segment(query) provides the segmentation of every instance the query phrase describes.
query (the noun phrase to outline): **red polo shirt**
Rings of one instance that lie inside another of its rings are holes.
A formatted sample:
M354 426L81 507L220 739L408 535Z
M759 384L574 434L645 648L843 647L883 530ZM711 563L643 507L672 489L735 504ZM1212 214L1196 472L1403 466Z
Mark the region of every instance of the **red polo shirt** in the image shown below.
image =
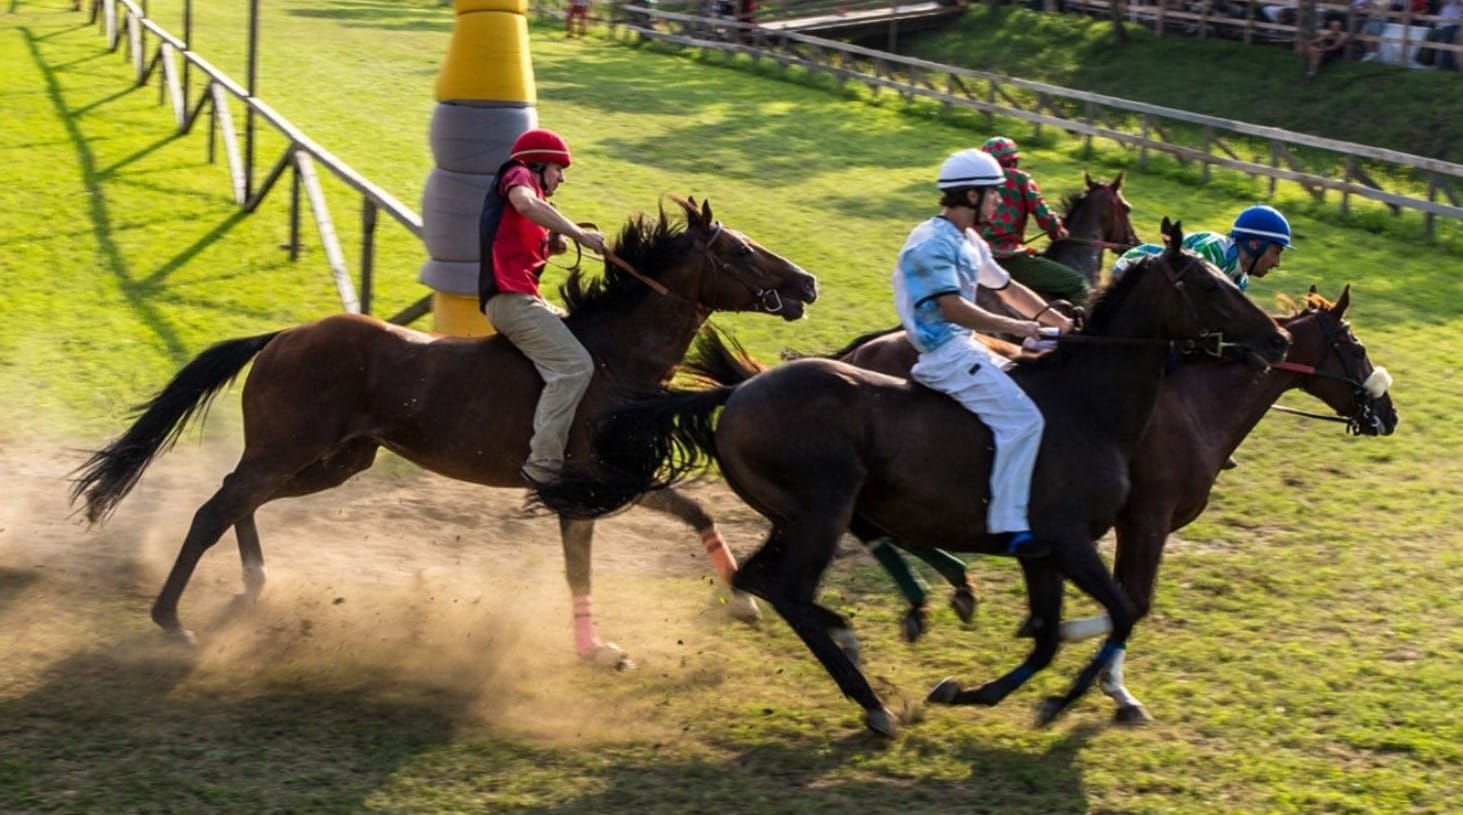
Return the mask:
M498 182L498 192L505 200L502 218L492 249L495 279L498 291L520 293L539 296L539 274L547 261L548 253L547 240L548 230L519 213L508 198L508 192L515 187L525 186L530 188L535 197L542 198L542 190L535 174L524 165L516 164L504 171Z

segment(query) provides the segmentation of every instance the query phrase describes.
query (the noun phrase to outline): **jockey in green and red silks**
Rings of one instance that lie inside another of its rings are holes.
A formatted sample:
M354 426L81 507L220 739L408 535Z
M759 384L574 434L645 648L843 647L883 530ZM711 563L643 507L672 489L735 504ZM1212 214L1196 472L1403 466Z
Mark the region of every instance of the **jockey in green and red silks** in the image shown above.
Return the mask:
M1017 280L1048 299L1061 298L1079 304L1086 300L1088 283L1081 273L1064 265L1042 257L1024 243L1028 219L1034 216L1038 224L1054 241L1066 240L1068 232L1060 217L1051 210L1034 179L1026 172L1018 168L1020 153L1013 139L998 136L987 140L980 149L994 157L1003 169L1005 180L999 190L1000 200L990 222L980 225L980 233L990 246L997 262Z

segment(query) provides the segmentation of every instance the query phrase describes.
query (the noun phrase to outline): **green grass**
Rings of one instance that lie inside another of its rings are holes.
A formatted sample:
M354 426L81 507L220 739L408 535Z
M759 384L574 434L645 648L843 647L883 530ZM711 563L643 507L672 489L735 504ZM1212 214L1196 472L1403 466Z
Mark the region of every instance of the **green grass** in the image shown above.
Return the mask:
M401 585L346 572L249 623L259 640L194 662L157 645L145 612L151 594L99 584L64 597L38 590L67 580L33 565L27 543L0 527L0 810L8 812L639 812L1446 813L1463 797L1458 574L1463 435L1457 422L1462 290L1450 241L1430 245L1401 229L1366 230L1284 187L1278 203L1294 216L1299 249L1252 291L1258 299L1354 284L1353 322L1375 360L1393 370L1402 425L1391 439L1349 439L1336 426L1274 415L1251 435L1204 517L1169 551L1154 616L1139 630L1129 662L1130 686L1162 720L1136 732L1107 725L1108 702L1094 696L1051 730L1031 730L1028 705L1063 686L1090 647L1071 648L1028 688L996 710L929 710L892 745L862 735L857 715L780 621L752 631L700 620L705 584L680 576L612 569L595 577L602 626L643 658L642 671L608 677L559 659L540 671L445 659L432 642L372 631L373 614L442 620L451 591L400 604ZM339 310L318 243L309 231L299 263L277 248L289 234L283 194L246 218L228 201L225 169L207 163L203 134L174 137L154 87L131 89L127 64L63 2L15 3L0 20L0 140L10 166L0 199L0 390L6 410L0 450L89 448L121 429L126 408L155 391L184 362L214 340L275 329ZM806 321L790 325L754 315L722 320L764 359L786 345L817 351L894 320L887 293L888 268L908 228L932 209L931 174L943 154L989 135L952 120L720 67L720 58L689 59L597 40L565 42L547 25L532 33L542 123L565 132L577 155L560 203L573 217L612 225L670 192L708 197L725 220L819 275L824 293ZM430 165L425 133L450 14L434 2L335 2L266 7L260 95L333 152L406 202L416 203ZM1024 604L1012 563L976 563L989 598L976 631L964 632L943 608L930 639L913 649L897 641L894 592L863 557L834 567L825 596L858 625L870 669L897 704L913 704L939 676L987 677L1012 666L1026 646L1008 638ZM1129 171L1138 230L1150 238L1165 214L1211 229L1266 193L1262 183L1230 179L1202 188L1180 173ZM1050 193L1076 188L1083 168L1105 177L1127 162L1002 124ZM426 293L414 280L423 252L402 230L382 226L377 275L383 313ZM242 9L200 4L196 42L218 66L242 78ZM196 584L199 601L233 590L231 554L212 551ZM352 248L358 201L337 184L327 185L336 225ZM554 545L547 554L551 620L564 616ZM239 444L226 421L212 435L225 459ZM560 630L520 634L559 655ZM267 167L284 146L268 137L259 155ZM275 578L307 572L307 562L280 563ZM505 559L482 568L497 580L517 564ZM175 4L153 3L160 19L179 19ZM302 619L339 637L301 635ZM160 529L170 555L181 529Z

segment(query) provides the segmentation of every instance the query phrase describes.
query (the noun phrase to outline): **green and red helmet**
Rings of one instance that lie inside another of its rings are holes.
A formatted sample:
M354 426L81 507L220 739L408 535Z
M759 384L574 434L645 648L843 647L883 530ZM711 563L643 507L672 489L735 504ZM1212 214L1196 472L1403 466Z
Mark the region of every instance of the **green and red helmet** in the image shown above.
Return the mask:
M993 156L1004 167L1015 166L1020 158L1018 146L1012 139L1003 136L991 137L982 145L981 150Z

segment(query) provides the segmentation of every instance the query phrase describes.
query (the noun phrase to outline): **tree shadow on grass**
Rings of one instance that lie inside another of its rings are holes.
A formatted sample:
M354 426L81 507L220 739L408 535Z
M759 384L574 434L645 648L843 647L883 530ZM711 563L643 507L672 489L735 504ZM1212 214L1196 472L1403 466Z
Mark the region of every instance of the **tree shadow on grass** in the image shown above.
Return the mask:
M149 812L255 812L362 811L365 802L403 762L452 738L452 711L462 700L422 695L411 699L374 690L367 681L339 691L315 688L246 694L179 689L194 669L193 654L147 636L73 656L52 666L39 688L0 704L0 741L6 759L0 762L0 811Z
M119 288L129 307L156 336L172 358L181 363L192 357L172 321L158 305L155 297L157 280L226 234L241 218L232 216L191 246L172 263L152 276L139 278L130 265L114 233L116 218L109 203L106 184L118 170L147 156L178 138L177 133L171 133L109 167L102 167L80 122L89 114L94 115L97 102L77 108L68 103L60 80L58 67L48 63L40 47L42 39L26 28L20 28L37 70L45 77L45 91L76 153L78 174L87 192L88 216L99 264L117 279ZM114 94L103 101L111 102L127 94Z
M450 4L445 3L434 9L424 5L404 3L393 0L335 0L335 2L320 3L308 8L293 8L286 11L289 16L340 21L344 25L353 27L378 28L402 31L450 31L454 23Z
M1034 754L968 741L951 748L946 742L927 739L912 731L893 743L865 733L827 740L792 737L749 747L726 738L713 745L721 755L705 758L656 758L657 745L637 755L620 758L602 756L576 775L576 783L593 791L558 803L494 806L493 812L542 815L601 815L608 812L669 813L724 811L771 813L851 812L863 814L921 812L1004 813L1022 812L1081 813L1089 811L1088 795L1076 760L1084 744L1100 729L1094 725L1075 727L1044 752ZM550 766L563 755L536 755L509 748L525 766ZM884 754L898 752L888 765Z

